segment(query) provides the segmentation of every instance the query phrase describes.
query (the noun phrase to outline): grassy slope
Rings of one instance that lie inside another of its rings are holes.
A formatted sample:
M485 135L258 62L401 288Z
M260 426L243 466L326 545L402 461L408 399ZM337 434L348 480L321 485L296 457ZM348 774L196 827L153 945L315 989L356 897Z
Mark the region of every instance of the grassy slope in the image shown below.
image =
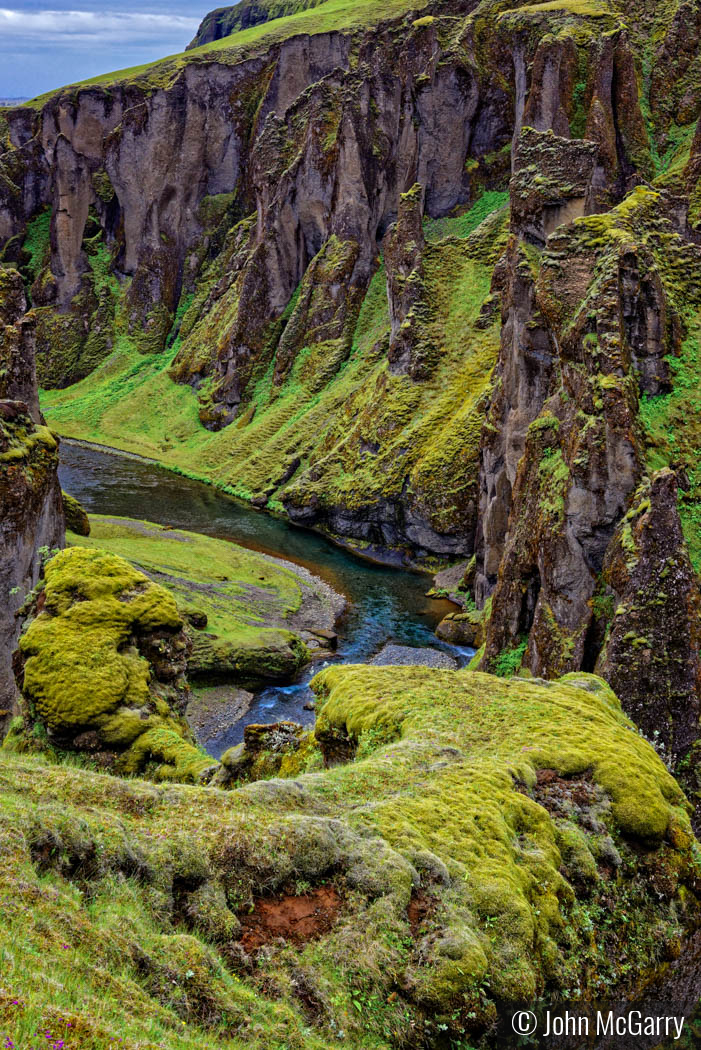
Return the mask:
M147 87L165 87L178 72L188 64L213 60L232 65L249 58L274 44L298 35L307 34L314 35L325 32L370 27L384 20L402 15L409 11L419 11L428 5L428 0L336 0L326 0L317 7L252 27L189 51L170 56L156 62L100 75L69 86L75 88L97 85L107 87L123 82L138 82ZM50 92L37 97L25 104L35 108L41 106L57 92Z
M270 628L284 626L290 615L300 608L302 601L302 584L293 572L254 552L225 541L125 518L91 516L91 536L68 535L71 545L103 549L126 559L172 593L181 609L203 611L208 617L207 629L235 645L260 645L267 639L269 643L280 640L280 633Z
M576 998L583 985L606 996L618 981L654 965L693 899L650 893L640 855L621 835L644 836L657 879L687 877L697 862L679 789L650 746L632 731L606 686L588 677L547 687L465 673L412 668L344 667L318 675L319 727L358 735L360 756L351 764L225 794L212 788L160 787L7 756L0 759L0 893L2 900L0 1003L1 1033L18 1047L50 1046L54 1050L102 1050L117 1041L128 1050L195 1050L215 1043L225 1050L310 1050L336 1044L341 1029L345 1046L377 1050L433 1038L444 1024L456 1037L475 1010L487 1021L490 997L528 998L542 974ZM299 946L273 944L252 970L242 969L228 946L239 928L231 909L246 914L256 893L302 892L332 878L345 901L338 923L318 940ZM590 778L596 823L582 820L578 803L556 821L529 796L540 768ZM413 876L405 858L411 859L435 905L425 926L412 934L406 917ZM616 880L604 873L618 851L625 857ZM428 1005L424 1013L403 998L407 986ZM612 933L626 922L625 956ZM576 896L561 872L581 888Z
M254 408L221 432L211 433L200 425L196 396L189 386L173 384L166 372L180 342L160 356L143 356L124 334L118 337L114 353L85 380L67 389L43 392L42 405L51 426L61 434L102 443L149 456L191 476L209 479L231 493L247 499L267 488L293 457L324 465L318 489L322 499L348 498L362 506L383 495L397 495L408 472L417 488L440 493L445 505L435 512L449 516L456 498L455 477L464 485L465 470L455 470L465 432L488 381L498 348L497 320L484 332L472 327L488 290L493 262L505 231L504 194L490 194L466 215L428 224L427 281L438 306L434 336L442 351L440 364L431 380L421 384L388 375L383 344L390 330L384 271L378 269L361 310L350 356L322 386L319 381L322 346L304 348L281 389L273 386L273 363L258 380L252 399ZM351 405L367 438L382 432L382 454L369 461L350 440L346 417ZM330 461L340 462L340 470L329 470ZM274 492L271 507L280 507ZM481 227L486 211L493 215Z
M688 489L680 492L680 514L693 565L697 573L701 574L701 399L699 395L701 319L699 315L689 318L689 332L683 343L680 356L671 360L674 378L672 391L668 394L644 398L641 407L641 414L648 441L648 461L651 470L657 470L671 463L685 470L689 483Z

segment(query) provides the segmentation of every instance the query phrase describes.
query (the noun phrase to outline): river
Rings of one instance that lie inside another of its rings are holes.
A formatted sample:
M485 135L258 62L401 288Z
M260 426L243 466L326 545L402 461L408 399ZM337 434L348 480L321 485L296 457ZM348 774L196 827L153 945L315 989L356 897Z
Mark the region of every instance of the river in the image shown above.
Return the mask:
M303 565L347 597L347 609L338 624L339 644L335 662L351 663L366 662L388 642L415 647L430 646L451 654L463 666L474 651L451 646L437 640L433 631L441 618L456 606L424 597L432 581L428 575L370 563L344 550L318 534L292 525L283 519L258 511L210 486L178 475L150 461L65 440L61 442L60 480L63 488L78 499L88 512L144 519L217 537ZM293 685L268 687L258 693L246 717L219 737L207 742L207 749L216 756L242 739L245 724L290 719L307 723L314 718L303 707L312 697L308 682L321 665L317 663L307 668Z

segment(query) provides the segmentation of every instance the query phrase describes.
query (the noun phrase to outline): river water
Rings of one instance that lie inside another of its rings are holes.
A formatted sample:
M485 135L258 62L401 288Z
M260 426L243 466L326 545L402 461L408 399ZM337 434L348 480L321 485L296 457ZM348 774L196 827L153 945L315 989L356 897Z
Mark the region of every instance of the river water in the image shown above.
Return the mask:
M60 480L63 488L78 499L88 512L144 519L217 537L303 565L347 597L347 609L338 624L339 646L334 662L351 663L366 662L388 642L415 647L429 646L453 655L462 667L474 651L451 646L437 640L433 631L441 618L456 606L424 597L432 581L426 574L372 564L332 544L322 536L256 510L203 483L184 478L149 461L64 440L61 444ZM314 718L303 706L313 697L307 683L323 664L314 663L293 684L261 689L244 719L207 744L207 749L216 756L242 739L244 725L290 719L308 724Z

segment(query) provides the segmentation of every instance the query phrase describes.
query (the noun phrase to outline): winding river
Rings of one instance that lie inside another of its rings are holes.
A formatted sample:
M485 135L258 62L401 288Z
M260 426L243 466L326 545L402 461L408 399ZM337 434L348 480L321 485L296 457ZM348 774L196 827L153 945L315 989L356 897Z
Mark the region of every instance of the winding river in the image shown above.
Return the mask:
M341 549L322 536L256 510L203 483L184 478L150 461L65 440L61 444L60 480L63 488L80 500L88 512L144 519L224 539L307 567L347 597L347 609L338 624L339 644L335 660L346 663L366 662L388 642L415 647L429 646L450 653L463 666L474 652L439 642L433 631L441 618L456 606L424 597L431 582L428 575L373 564ZM306 669L298 681L290 685L269 687L259 692L245 718L206 745L215 757L242 739L245 724L291 719L305 723L313 718L303 707L312 698L308 682L321 666L317 663Z

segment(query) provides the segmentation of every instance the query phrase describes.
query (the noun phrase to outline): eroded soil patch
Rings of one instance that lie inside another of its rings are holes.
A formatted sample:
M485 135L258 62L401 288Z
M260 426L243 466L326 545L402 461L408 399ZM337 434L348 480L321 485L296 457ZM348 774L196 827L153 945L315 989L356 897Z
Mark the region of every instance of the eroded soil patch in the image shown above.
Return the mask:
M536 801L551 813L564 815L572 809L588 809L598 801L596 788L589 774L577 777L562 777L554 769L540 769L537 774L537 783L533 793Z
M295 944L303 944L328 932L337 920L342 909L342 899L334 886L320 886L305 894L297 895L290 894L272 898L257 898L252 912L239 916L243 930L241 943L247 953L279 938Z
M407 915L412 935L415 939L421 929L434 913L436 908L436 899L422 892L413 893L408 906Z

